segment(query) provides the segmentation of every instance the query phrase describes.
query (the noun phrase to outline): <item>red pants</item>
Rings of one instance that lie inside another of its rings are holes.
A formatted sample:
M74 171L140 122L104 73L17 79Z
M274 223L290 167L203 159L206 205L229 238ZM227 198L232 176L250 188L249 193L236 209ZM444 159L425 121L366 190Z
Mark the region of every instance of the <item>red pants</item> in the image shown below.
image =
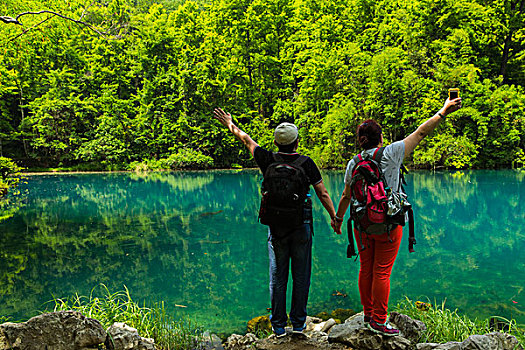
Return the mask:
M402 227L398 226L389 233L391 234L375 235L371 235L361 234L354 229L355 238L360 252L359 288L361 300L363 306L364 314L371 317L378 323L385 323L387 318L388 303L390 290L390 277L393 265L398 253L402 237Z

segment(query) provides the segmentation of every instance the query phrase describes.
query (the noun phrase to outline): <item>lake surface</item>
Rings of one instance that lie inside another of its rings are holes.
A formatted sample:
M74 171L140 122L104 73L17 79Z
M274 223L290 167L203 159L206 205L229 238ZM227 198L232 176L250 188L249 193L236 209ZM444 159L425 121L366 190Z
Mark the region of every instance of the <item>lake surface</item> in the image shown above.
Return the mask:
M0 223L0 316L8 316L13 320L26 319L39 313L53 297L87 295L102 282L113 292L128 287L134 300L149 303L164 301L168 311L178 316L189 315L207 328L217 332L242 332L250 318L265 314L269 308L267 238L266 227L257 223L261 174L256 170L158 173L141 176L128 173L30 176L23 187L23 205L11 218ZM525 172L507 170L503 171L440 172L412 172L407 177L409 198L415 209L416 253L408 254L407 231L394 267L391 284L391 306L406 296L414 300L446 301L446 306L472 317L504 316L525 324L525 210ZM309 314L340 307L361 310L357 282L359 263L346 258L347 233L337 237L331 230L328 217L315 197L314 204L314 224L313 272L309 305ZM343 187L343 171L322 172L328 189L337 204Z

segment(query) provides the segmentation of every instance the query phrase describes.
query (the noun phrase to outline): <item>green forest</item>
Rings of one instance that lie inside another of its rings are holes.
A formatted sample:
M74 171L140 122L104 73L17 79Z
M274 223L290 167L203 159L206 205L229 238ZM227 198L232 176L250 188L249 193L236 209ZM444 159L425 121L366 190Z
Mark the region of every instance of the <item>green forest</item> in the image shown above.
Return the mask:
M356 150L355 129L364 119L373 118L383 125L386 143L402 139L441 108L450 87L459 87L464 108L448 117L416 150L410 165L419 168L499 168L522 167L525 162L525 0L199 0L195 1L111 0L3 0L0 4L0 16L18 17L18 25L4 18L0 23L0 154L29 169L59 167L93 170L142 169L219 168L255 166L248 152L211 116L214 107L221 107L234 114L234 121L261 145L272 148L273 130L281 121L295 122L300 128L300 152L312 157L321 168L342 168Z

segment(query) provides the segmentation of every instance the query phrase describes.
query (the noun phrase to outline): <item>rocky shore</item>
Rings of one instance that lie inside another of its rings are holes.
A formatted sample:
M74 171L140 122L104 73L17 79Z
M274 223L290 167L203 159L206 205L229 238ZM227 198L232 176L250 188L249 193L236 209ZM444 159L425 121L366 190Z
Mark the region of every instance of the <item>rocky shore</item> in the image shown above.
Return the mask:
M495 332L483 335L474 335L461 342L450 342L442 344L428 343L417 343L427 328L421 321L415 320L405 315L393 312L390 316L390 322L401 330L401 336L385 337L371 332L365 327L362 314L356 314L339 323L333 318L324 321L320 318L308 317L305 332L296 333L288 329L285 336L278 338L273 335L257 337L253 332L265 335L269 334L261 331L268 322L267 318L259 317L249 322L247 335L232 334L224 343L217 335L205 333L200 342L195 344L194 350L242 350L247 349L270 350L276 349L289 350L331 349L362 350L523 350L516 338L505 333ZM153 340L141 337L136 330L122 323L115 323L105 330L99 321L86 317L77 311L61 311L36 316L23 323L5 323L0 325L0 350L93 350L97 349L114 350L151 350L160 349L156 347Z

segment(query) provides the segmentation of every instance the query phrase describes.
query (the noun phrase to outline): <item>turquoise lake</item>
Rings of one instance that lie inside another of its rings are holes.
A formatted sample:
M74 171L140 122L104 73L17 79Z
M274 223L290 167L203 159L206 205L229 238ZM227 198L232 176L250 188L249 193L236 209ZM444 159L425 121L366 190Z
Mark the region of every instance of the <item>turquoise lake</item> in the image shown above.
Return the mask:
M15 320L24 320L49 307L49 299L88 294L102 282L113 292L128 288L134 300L149 303L164 301L168 311L178 316L188 316L215 332L241 332L252 317L266 314L270 305L268 287L267 228L257 222L261 176L257 170L233 171L178 172L143 175L126 173L29 176L22 187L21 206L12 217L0 223L0 315ZM499 170L495 171L441 172L411 172L407 177L409 198L414 207L417 245L413 254L408 253L407 230L392 274L390 306L405 298L442 303L446 299L446 306L469 316L482 318L498 315L525 323L525 184L525 171ZM314 219L313 272L309 303L309 314L341 308L361 309L356 281L360 262L346 258L347 231L340 237L331 231L328 217L316 197L314 203ZM323 178L336 205L343 188L343 171L323 171Z

